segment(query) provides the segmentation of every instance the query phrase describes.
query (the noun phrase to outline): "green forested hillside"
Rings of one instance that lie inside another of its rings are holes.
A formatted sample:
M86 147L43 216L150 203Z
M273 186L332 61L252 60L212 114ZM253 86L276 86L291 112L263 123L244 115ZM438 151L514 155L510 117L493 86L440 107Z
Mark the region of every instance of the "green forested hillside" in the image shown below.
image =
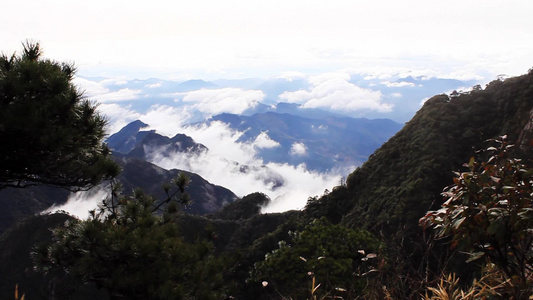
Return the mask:
M310 204L307 212L340 217L338 212L343 212L341 222L350 226L357 226L394 233L399 226L416 227L421 214L432 207L439 204L440 193L444 187L452 183L452 171L460 169L461 165L479 150L485 147L487 139L496 138L501 135L508 135L509 141L526 146L531 133L528 126L533 107L533 73L516 78L492 82L484 89L451 97L447 95L438 95L426 101L424 105L404 128L374 153L365 164L348 176L345 186L338 187L331 193Z
M304 213L313 218L323 216L352 228L363 228L382 236L388 245L390 258L397 261L397 268L404 264L403 269L394 272L413 272L414 281L422 281L428 273L423 261L429 254L422 230L418 225L419 219L430 209L438 208L442 203L441 193L446 186L453 184L453 171L461 170L462 166L472 156L484 156L478 151L487 147L486 140L507 134L509 142L519 145L514 154L520 157L531 157L531 115L533 111L533 71L526 75L501 81L490 82L484 90L476 86L472 92L450 96L441 94L429 99L406 126L373 154L362 166L349 175L345 185L334 188L332 192L317 199L310 201ZM433 249L431 254L444 257L444 249Z
M13 299L14 291L17 284L20 295L25 294L25 299L51 299L55 296L59 299L65 299L69 297L82 300L89 299L107 299L105 291L98 290L91 285L87 286L75 278L67 277L61 269L45 274L35 271L33 267L32 254L35 247L44 243L50 243L52 233L52 229L74 218L65 214L55 214L30 217L12 227L0 237L0 299Z

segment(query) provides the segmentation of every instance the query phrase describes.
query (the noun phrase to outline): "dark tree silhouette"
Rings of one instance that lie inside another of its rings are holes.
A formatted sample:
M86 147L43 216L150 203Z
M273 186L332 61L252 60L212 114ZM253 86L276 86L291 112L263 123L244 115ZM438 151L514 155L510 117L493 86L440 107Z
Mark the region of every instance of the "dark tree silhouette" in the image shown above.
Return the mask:
M33 185L50 185L63 187L73 190L88 189L103 180L116 176L120 168L110 158L110 151L102 141L105 135L106 120L96 110L97 106L89 101L72 82L75 72L74 65L67 63L62 63L42 58L42 52L38 43L25 42L22 54L8 56L4 54L0 57L0 189L8 187L25 187Z
M33 256L37 269L46 273L64 269L68 275L87 284L92 283L108 292L110 299L221 299L223 265L220 260L213 255L213 247L211 243L204 241L189 243L185 241L175 220L180 213L180 206L188 203L190 199L184 190L189 180L183 173L164 187L166 198L159 201L140 190L135 190L132 196L120 195L120 185L113 185L110 197L105 199L98 210L91 211L88 220L74 219L53 230L53 242L49 245L43 244L36 248Z

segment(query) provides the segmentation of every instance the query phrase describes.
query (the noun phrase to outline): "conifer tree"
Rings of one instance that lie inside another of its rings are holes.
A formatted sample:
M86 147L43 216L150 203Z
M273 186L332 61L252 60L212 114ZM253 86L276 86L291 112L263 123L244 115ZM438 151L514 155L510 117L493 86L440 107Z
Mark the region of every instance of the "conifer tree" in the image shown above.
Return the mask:
M39 43L26 42L20 55L15 54L8 56L4 54L0 56L0 189L8 187L24 187L43 184L64 187L73 190L88 189L102 180L114 177L119 173L119 167L109 157L110 152L104 143L106 119L97 112L97 106L87 99L79 89L72 82L76 70L72 64L58 62L43 58Z
M119 185L113 185L111 196L102 201L99 209L90 212L90 217L85 220L74 219L53 230L53 243L37 246L33 255L37 270L50 274L63 269L70 277L106 290L111 299L220 299L223 282L222 277L223 266L220 260L213 255L213 245L205 240L192 243L186 242L182 236L176 221L180 211L179 206L188 204L190 200L184 189L188 182L188 178L182 174L170 184L165 185L166 198L159 201L139 190L135 190L132 196L121 195Z

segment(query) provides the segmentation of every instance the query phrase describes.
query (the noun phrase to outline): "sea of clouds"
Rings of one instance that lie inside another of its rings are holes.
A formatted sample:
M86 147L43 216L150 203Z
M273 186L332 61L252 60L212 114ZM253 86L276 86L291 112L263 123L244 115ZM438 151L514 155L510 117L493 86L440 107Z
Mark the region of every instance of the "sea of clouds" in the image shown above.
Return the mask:
M292 89L279 93L275 99L267 98L269 91L238 84L238 81L229 81L235 86L223 86L191 90L173 91L165 80L133 81L120 78L109 79L76 77L75 82L88 98L97 101L99 112L109 120L108 131L111 135L136 119L147 124L159 134L171 137L179 133L187 134L210 150L197 155L178 153L162 156L157 149L148 149L150 162L166 169L180 169L196 173L212 183L228 188L240 197L255 192L263 192L272 199L271 203L263 208L263 212L279 212L304 207L309 197L320 195L341 183L342 178L358 166L346 166L342 169L321 173L308 170L304 164L294 165L275 163L265 163L258 155L258 149L279 147L279 143L268 136L268 132L263 132L254 141L242 142L237 141L245 133L233 130L227 125L219 122L195 123L221 113L241 114L262 103L283 102L299 104L301 108L316 108L353 117L375 116L394 118L394 113L411 105L408 115L414 113L428 96L444 91L435 89L426 91L425 98L420 95L424 82L432 78L422 78L419 83L398 78L418 75L413 73L391 75L375 74L360 75L356 81L350 73L337 72L308 76L306 88ZM105 195L105 189L100 187L88 192L73 194L66 205L52 209L63 209L84 218L87 210L95 208ZM293 144L288 155L306 155L305 140ZM278 78L287 81L287 88L296 78L292 75ZM408 104L404 96L410 93L415 97ZM297 74L298 78L305 75Z

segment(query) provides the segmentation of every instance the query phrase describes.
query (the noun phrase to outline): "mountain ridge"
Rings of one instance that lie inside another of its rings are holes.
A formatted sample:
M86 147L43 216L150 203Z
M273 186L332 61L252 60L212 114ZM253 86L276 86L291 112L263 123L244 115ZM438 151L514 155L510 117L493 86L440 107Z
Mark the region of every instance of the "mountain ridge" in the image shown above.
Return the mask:
M533 73L502 81L497 80L488 84L486 88L453 96L443 94L434 96L426 101L424 105L406 125L388 141L375 151L363 165L348 176L345 186L336 187L336 191L317 201L325 204L340 194L350 193L353 198L343 202L341 211L350 213L343 215L342 222L354 226L383 229L387 221L405 219L412 228L416 228L419 214L432 207L431 203L438 203L440 193L444 187L452 183L452 171L459 169L470 156L476 155L476 151L484 148L486 141L504 134L519 144L523 144L525 139L532 136L530 132L525 132L528 126L533 107ZM411 217L403 216L407 208L416 208ZM387 209L386 201L401 200Z
M279 144L279 148L275 147L260 149L259 154L265 162L288 163L292 165L297 165L304 162L309 169L324 172L348 166L358 166L378 147L400 129L402 125L388 119L372 119L329 116L319 119L315 119L292 115L287 113L266 112L255 114L251 116L241 116L233 114L221 114L213 117L205 123L218 121L228 124L232 129L244 132L237 142L247 142L254 141L262 133L267 134L270 139ZM301 144L307 148L306 155L290 155L292 148L295 144Z

